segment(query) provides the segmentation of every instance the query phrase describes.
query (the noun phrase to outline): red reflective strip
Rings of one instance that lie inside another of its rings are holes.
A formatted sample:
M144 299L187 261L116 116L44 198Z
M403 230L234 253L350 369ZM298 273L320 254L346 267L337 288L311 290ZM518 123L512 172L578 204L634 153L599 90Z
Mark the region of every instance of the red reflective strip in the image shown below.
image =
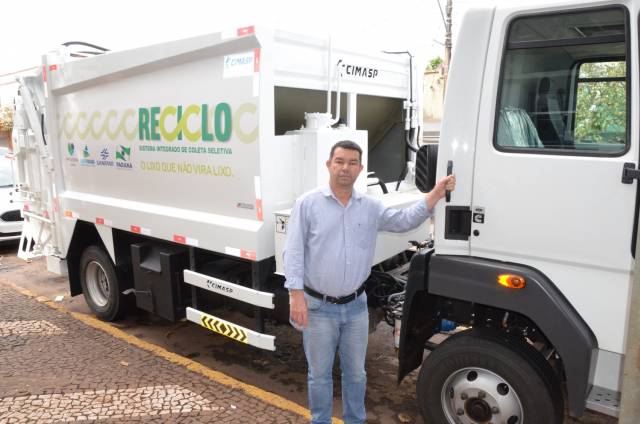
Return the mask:
M254 72L259 72L260 70L260 48L256 48L255 50L254 48Z
M49 214L48 211L45 210L43 213L43 215L45 218L49 218Z
M96 217L96 221L95 219L96 224L103 225L104 225L104 218Z
M173 241L178 242L176 243L186 244L186 237L181 235L174 235L173 237Z
M44 65L42 68L43 81L47 83L46 68Z
M58 69L57 65L55 64L49 66L49 71L54 71Z
M254 32L254 26L250 26L248 27L238 28L237 31L237 36L242 36L255 33Z
M131 231L135 233L139 233L141 232L141 228L139 226L135 226L133 224L130 228Z
M241 250L241 257L246 259L255 260L256 260L256 255L255 251L251 251Z
M27 204L25 204L23 208L24 211L29 211L29 205Z
M262 200L260 199L256 199L256 206L257 214L257 218L259 221L263 221L263 215Z

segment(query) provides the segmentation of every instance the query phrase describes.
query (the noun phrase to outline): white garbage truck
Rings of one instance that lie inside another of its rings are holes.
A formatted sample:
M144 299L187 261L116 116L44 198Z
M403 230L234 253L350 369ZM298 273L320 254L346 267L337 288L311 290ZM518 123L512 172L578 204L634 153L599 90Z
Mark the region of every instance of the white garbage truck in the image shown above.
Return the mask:
M288 300L280 265L289 209L299 195L329 181L325 164L332 144L348 138L363 147L365 171L355 185L359 190L378 196L389 206L402 207L423 197L413 183L413 157L418 145L423 66L407 52L362 51L334 42L258 27L248 27L126 51L113 52L87 43L72 43L44 56L38 75L21 78L13 135L18 177L16 201L21 202L25 225L18 256L27 259L46 256L48 270L68 275L71 295L83 294L89 307L99 318L110 321L121 317L130 303L170 320L187 319L237 341L268 350L276 349L275 337L265 333L265 318L288 322ZM425 239L429 228L427 223L408 234L381 234L375 256L380 269L396 268L405 261L408 241ZM240 310L256 320L245 325L225 319L225 310Z
M461 25L449 74L437 160L428 146L418 153L417 176L421 186L452 170L458 183L449 200L436 206L434 247L412 257L402 312L399 346L399 379L421 366L417 383L418 402L428 423L505 423L562 424L565 408L571 416L581 416L586 408L617 416L622 369L624 361L639 208L638 171L640 144L639 1L577 1L548 5L488 7L468 11ZM453 322L457 329L441 344L432 337L442 329L442 318Z
M332 142L348 137L364 146L366 166L378 180L359 180L358 187L399 208L421 196L412 186L414 173L418 188L427 192L437 178L453 171L457 176L457 189L436 207L434 243L424 243L426 226L409 235L380 234L368 291L397 330L400 381L418 367L417 393L419 406L428 423L561 424L565 413L580 417L587 408L617 415L640 199L638 187L640 88L638 27L640 3L630 0L477 8L464 15L449 74L439 146L422 146L416 155L421 88L415 77L417 66L408 54L358 54L319 40L253 28L72 61L63 54L46 55L41 76L23 80L14 134L26 223L21 256L46 255L50 269L68 270L72 295L83 292L94 312L104 320L118 317L128 296L140 307L170 319L186 318L219 333L270 350L276 342L262 330L265 311L285 321L288 311L282 283L280 254L286 235L288 209L297 195L327 180L322 165ZM255 331L218 317L221 304L232 302L256 316ZM442 340L443 322L452 331ZM406 250L408 240L417 240L414 250Z

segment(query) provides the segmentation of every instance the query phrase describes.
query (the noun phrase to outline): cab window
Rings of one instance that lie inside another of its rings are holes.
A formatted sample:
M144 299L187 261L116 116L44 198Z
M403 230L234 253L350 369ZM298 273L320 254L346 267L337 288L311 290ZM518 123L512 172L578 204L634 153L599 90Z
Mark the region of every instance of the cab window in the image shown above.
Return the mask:
M520 152L611 156L623 154L627 149L629 137L628 125L630 81L627 57L627 20L625 8L617 7L585 11L529 16L516 19L510 24L502 67L494 144L499 150Z

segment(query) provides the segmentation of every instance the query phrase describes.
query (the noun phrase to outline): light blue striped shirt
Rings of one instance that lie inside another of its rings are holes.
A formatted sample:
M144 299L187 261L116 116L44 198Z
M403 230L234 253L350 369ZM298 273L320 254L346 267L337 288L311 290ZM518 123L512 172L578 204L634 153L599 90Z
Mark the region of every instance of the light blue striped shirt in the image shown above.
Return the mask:
M311 191L300 197L294 205L287 226L287 237L284 254L285 287L289 289L302 289L305 285L323 294L336 297L344 296L354 292L369 276L374 256L377 231L405 232L420 226L432 213L428 210L424 199L404 209L387 208L380 201L354 191L346 207L341 204L328 186Z

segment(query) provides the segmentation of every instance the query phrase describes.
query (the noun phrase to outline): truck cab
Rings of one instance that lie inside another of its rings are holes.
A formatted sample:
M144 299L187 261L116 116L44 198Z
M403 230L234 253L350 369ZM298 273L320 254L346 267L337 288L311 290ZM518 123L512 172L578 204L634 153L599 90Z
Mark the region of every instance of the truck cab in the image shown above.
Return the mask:
M456 173L458 184L450 199L436 207L435 247L413 256L402 315L399 380L421 365L417 389L420 406L428 422L469 423L562 423L564 412L564 389L569 413L580 417L586 408L617 416L636 240L638 208L638 92L638 2L574 2L563 5L474 9L463 20L448 80L436 173L423 161L418 163L419 175ZM458 328L440 344L428 340L438 332L442 318L455 322Z

